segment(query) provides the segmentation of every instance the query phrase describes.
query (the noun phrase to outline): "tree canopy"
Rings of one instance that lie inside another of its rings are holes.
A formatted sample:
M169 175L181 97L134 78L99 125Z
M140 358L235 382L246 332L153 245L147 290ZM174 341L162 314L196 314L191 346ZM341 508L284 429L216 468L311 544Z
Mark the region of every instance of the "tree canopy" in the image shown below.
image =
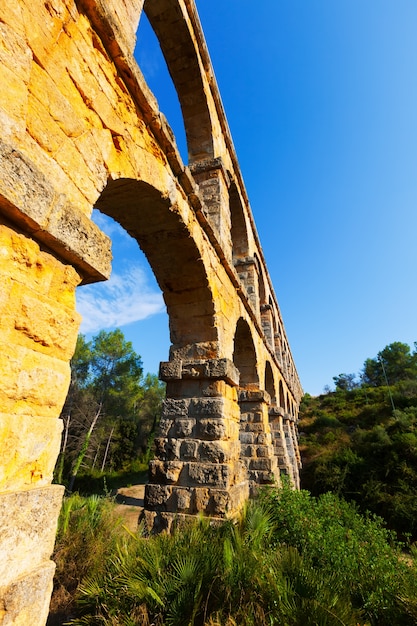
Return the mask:
M362 376L363 383L373 386L393 385L403 380L409 380L417 377L417 344L414 342L414 351L412 352L409 345L401 342L393 342L380 351L375 359L369 358L365 361Z

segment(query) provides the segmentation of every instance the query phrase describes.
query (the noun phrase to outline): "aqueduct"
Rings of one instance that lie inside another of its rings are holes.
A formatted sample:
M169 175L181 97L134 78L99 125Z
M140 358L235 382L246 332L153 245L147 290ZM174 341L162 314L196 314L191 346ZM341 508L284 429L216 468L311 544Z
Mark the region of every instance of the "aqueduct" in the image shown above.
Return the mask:
M169 356L161 365L160 377L167 382L167 396L145 501L147 524L155 530L169 528L174 517L202 513L220 518L235 514L258 485L279 482L283 472L298 486L299 457L295 426L302 392L276 298L267 269L193 0L1 0L0 5L0 246L1 374L0 397L0 625L43 626L47 617L54 565L50 560L63 488L52 484L52 475L60 444L61 424L59 417L69 384L69 362L74 350L80 319L75 308L76 286L109 278L111 261L110 241L90 219L93 206L115 219L137 240L149 260L163 294L169 316L171 344ZM160 43L181 104L189 154L188 166L183 164L172 133L133 56L136 28L144 9Z

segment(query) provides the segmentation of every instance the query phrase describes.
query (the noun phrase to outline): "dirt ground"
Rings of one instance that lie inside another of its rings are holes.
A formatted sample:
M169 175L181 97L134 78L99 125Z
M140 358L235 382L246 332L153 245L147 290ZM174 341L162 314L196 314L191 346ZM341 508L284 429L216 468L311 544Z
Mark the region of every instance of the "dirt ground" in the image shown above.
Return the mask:
M138 523L138 519L144 505L144 499L145 485L143 484L126 487L118 488L116 495L116 512L123 518L125 526L132 532L136 531Z

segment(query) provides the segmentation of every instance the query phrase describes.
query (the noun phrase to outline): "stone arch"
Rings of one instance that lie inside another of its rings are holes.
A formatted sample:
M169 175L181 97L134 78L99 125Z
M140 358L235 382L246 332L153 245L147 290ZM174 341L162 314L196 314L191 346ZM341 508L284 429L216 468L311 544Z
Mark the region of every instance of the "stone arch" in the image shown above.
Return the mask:
M265 389L269 395L271 400L271 405L276 405L276 394L274 378L272 369L271 365L268 360L265 365Z
M240 382L239 384L241 389L259 389L259 378L257 368L257 360L256 353L251 331L246 321L241 318L238 321L234 341L234 348L233 361L240 374Z
M163 294L169 317L170 333L173 350L203 342L212 342L217 340L217 330L212 321L214 314L214 303L200 251L170 200L156 189L147 183L130 179L119 179L114 181L109 181L96 203L96 208L115 219L138 243L148 260Z
M159 40L145 12L142 10L136 35L136 43L134 55L149 87L156 98L160 112L166 117L170 128L174 135L177 147L184 164L188 164L188 148L183 115L176 87L173 81L161 49ZM152 57L152 64L147 60Z
M232 257L235 265L245 258L249 256L249 249L247 225L240 196L237 189L236 185L233 181L229 190L229 202L231 218Z
M0 607L10 597L23 624L26 615L34 615L39 625L45 622L54 567L49 561L63 489L51 484L53 468L58 452L61 427L58 419L70 381L70 365L80 321L75 308L75 286L108 278L110 269L109 240L89 219L93 205L116 220L137 240L148 259L164 295L169 316L172 346L169 361L161 364L161 378L167 382L167 396L145 498L145 514L148 528L168 529L173 520L199 513L221 518L234 516L248 497L248 484L271 482L276 474L268 420L268 394L259 387L258 359L263 364L271 356L260 327L259 303L265 303L258 280L261 266L267 290L271 288L241 174L193 0L145 0L145 10L158 39L180 100L187 138L190 168L184 167L171 132L133 56L134 33L144 0L58 2L52 19L49 3L40 2L32 12L30 0L1 4L0 19L6 43L0 66L5 82L14 72L17 98L3 99L0 123L2 269L5 279L1 348L4 359L1 412L5 445L2 466L8 468L0 483L1 506L7 513L5 542L20 518L23 550L8 555L4 563ZM247 228L242 270L232 268L231 221L228 191L231 177L231 171L238 187L232 200ZM294 393L287 369L292 359L286 343L286 365L273 373ZM229 323L240 315L248 316L237 323L236 336ZM239 372L230 358L233 352L242 379L239 390ZM36 588L36 596L24 590ZM32 17L29 29L25 15Z
M280 380L279 383L279 405L285 412L286 408L286 405L284 391L282 380Z
M262 265L256 252L254 255L257 273L258 295L259 306L261 307L267 303L266 294L265 282L262 269Z
M189 164L214 157L214 147L212 123L207 97L205 92L201 66L197 54L191 31L188 24L182 17L177 0L145 0L144 10L158 39L170 73L176 89L182 110L187 141L189 160ZM195 15L194 28L199 28L198 21Z

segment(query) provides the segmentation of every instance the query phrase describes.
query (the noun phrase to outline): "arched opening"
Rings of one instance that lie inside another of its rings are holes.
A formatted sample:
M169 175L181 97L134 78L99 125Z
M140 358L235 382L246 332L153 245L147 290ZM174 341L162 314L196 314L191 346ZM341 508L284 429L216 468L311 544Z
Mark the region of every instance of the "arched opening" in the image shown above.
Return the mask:
M240 373L240 390L239 394L240 424L239 438L241 443L240 458L247 470L251 496L256 493L259 485L273 483L278 477L278 471L277 458L275 457L269 420L270 397L274 398L275 394L272 370L270 364L266 362L265 373L265 388L268 394L263 389L259 389L259 382L256 364L256 353L248 324L241 318L237 325L234 349L234 362Z
M282 380L280 380L279 385L279 406L285 411L286 411L286 407L285 398Z
M159 362L168 358L169 346L169 327L167 314L161 291L146 257L134 239L116 222L111 218L94 209L92 219L112 241L112 271L110 279L104 282L80 286L77 290L77 310L83 317L80 330L89 339L101 330L121 329L127 341L131 342L136 352L141 356L144 373L158 374Z
M239 319L236 330L234 342L234 350L233 361L240 373L240 389L259 389L259 379L257 369L257 361L255 349L249 326L243 319Z
M270 395L271 401L272 406L276 405L276 395L274 379L271 364L268 362L266 362L265 371L265 389L268 393Z
M178 95L170 74L157 37L144 11L142 12L137 33L137 42L134 55L149 87L157 99L160 111L164 114L175 136L176 143L184 163L188 163L188 152L184 121Z
M229 200L231 219L232 256L234 264L238 264L240 260L244 259L248 256L249 252L247 226L241 200L235 183L232 183L229 190Z
M271 299L269 299L269 304L261 304L261 321L262 327L266 341L271 350L274 350L273 314Z
M214 156L213 135L210 114L202 77L201 63L197 55L194 42L187 21L183 19L177 2L173 0L145 0L144 10L160 43L161 49L177 92L183 115L188 148L189 164ZM198 20L195 14L193 19Z
M266 305L266 294L265 283L261 264L258 256L255 252L254 258L255 256L256 268L258 276L258 288L259 306Z
M176 208L171 205L169 198L163 197L160 192L146 183L129 179L119 179L109 182L96 203L98 209L113 218L136 240L151 266L160 289L168 312L171 344L171 352L187 349L190 359L194 356L193 351L197 343L217 341L217 331L213 322L214 312L214 304L201 254Z

